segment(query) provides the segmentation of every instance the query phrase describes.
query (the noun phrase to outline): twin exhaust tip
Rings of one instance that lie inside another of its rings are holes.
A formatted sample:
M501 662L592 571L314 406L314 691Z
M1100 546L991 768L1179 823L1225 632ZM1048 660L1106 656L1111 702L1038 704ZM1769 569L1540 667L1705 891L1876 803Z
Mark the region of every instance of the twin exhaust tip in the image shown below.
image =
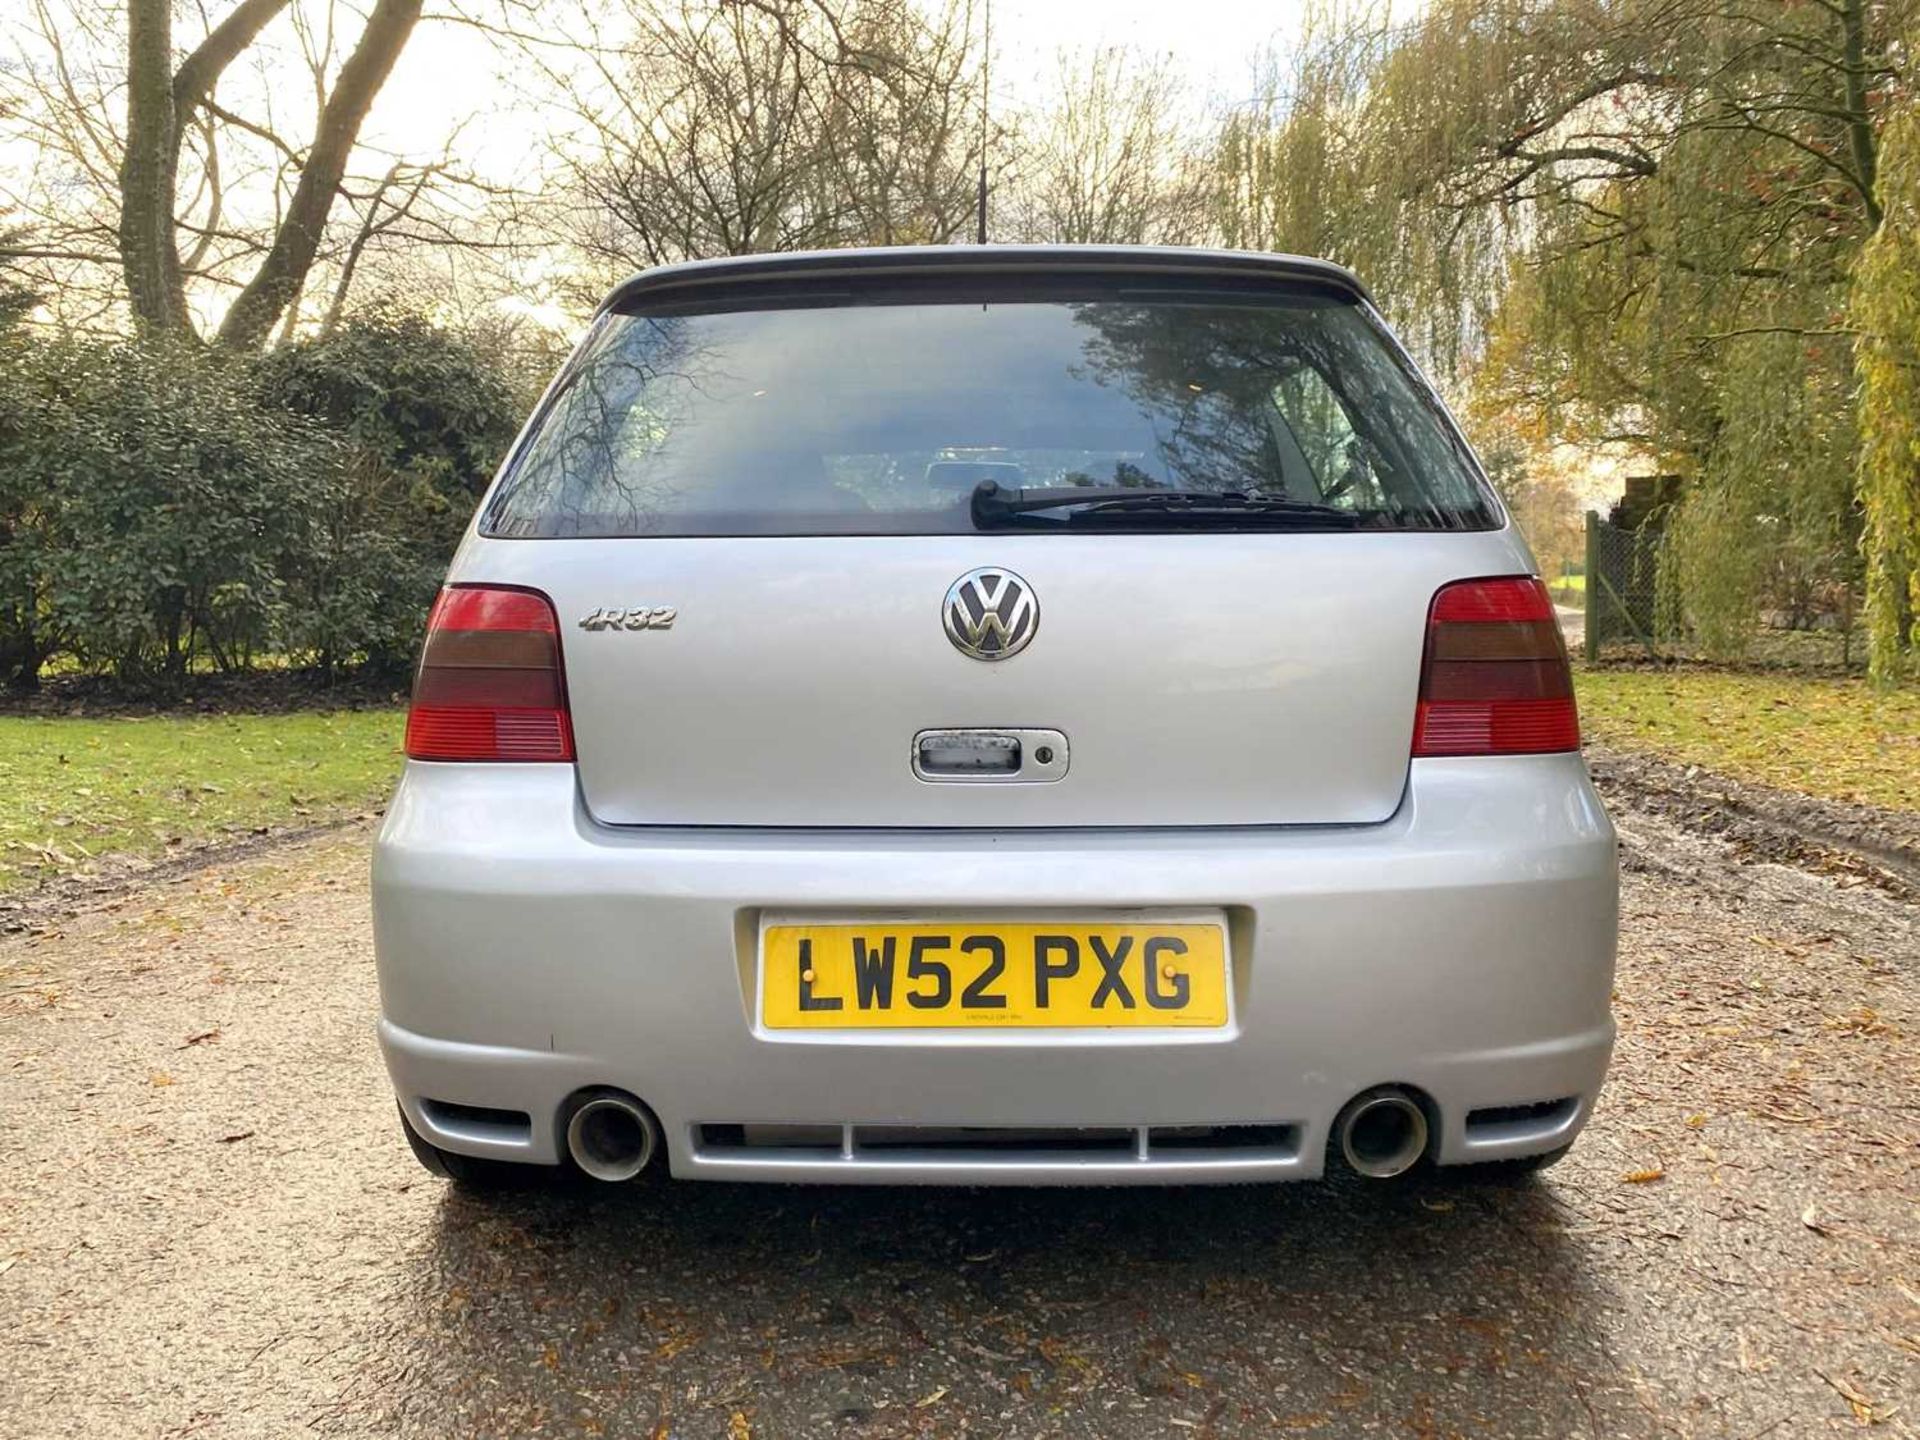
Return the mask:
M1335 1121L1334 1134L1345 1162L1356 1174L1373 1179L1393 1179L1413 1168L1427 1152L1430 1130L1426 1110L1411 1092L1396 1086L1381 1086L1364 1092L1349 1102Z
M617 1183L634 1179L650 1164L659 1146L659 1127L649 1111L637 1099L617 1091L601 1090L588 1093L572 1111L564 1130L567 1153L581 1172L598 1181Z
M1427 1153L1430 1131L1426 1110L1412 1093L1398 1086L1382 1086L1363 1092L1346 1105L1334 1123L1334 1136L1347 1167L1366 1178L1393 1179L1412 1169ZM566 1148L574 1164L588 1177L611 1184L629 1181L640 1175L652 1161L661 1143L658 1124L642 1103L621 1091L601 1090L588 1093L572 1110L565 1128Z

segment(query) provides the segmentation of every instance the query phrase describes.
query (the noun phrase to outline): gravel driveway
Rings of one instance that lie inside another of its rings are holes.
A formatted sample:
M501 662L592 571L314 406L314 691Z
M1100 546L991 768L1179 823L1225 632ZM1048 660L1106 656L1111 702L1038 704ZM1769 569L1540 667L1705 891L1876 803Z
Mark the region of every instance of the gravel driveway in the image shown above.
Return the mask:
M1920 911L1869 885L1736 858L1728 844L1616 806L1627 849L1620 1050L1599 1118L1569 1160L1533 1187L1330 1185L1165 1192L929 1192L685 1186L461 1198L423 1175L403 1147L376 1052L362 829L160 883L0 947L0 1428L5 1436L573 1435L715 1437L962 1435L1805 1436L1839 1431L1912 1436L1920 1422L1920 1045Z

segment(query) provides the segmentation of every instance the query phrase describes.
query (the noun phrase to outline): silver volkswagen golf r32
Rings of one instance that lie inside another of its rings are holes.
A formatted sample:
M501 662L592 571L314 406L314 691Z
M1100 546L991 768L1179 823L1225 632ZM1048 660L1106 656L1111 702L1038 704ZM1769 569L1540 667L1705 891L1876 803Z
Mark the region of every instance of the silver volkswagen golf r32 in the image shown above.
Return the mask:
M594 1177L988 1184L1256 1181L1482 1164L1520 1172L1557 1159L1590 1115L1609 1059L1617 900L1615 837L1583 765L1565 651L1533 562L1454 423L1345 270L1277 255L1127 248L927 247L710 261L650 270L611 295L507 458L434 605L407 726L407 763L373 862L382 1041L410 1143L428 1168L470 1183L566 1164Z

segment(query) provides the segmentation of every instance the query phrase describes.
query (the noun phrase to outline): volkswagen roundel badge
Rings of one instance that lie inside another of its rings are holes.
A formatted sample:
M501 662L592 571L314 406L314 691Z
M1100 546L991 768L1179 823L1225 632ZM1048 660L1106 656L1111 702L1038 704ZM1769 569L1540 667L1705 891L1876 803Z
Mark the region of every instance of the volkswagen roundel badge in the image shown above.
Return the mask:
M962 653L983 661L1000 661L1017 654L1030 643L1038 627L1039 609L1030 585L1015 573L992 566L972 570L956 580L947 592L943 606L943 624L948 637Z

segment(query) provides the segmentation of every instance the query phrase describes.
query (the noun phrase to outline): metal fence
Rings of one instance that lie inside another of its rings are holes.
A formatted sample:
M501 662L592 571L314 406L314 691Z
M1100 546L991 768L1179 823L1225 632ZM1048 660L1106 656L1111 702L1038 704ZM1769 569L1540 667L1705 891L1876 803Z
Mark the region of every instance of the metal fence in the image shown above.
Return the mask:
M1659 542L1662 531L1658 523L1644 522L1633 529L1617 525L1589 510L1586 517L1585 656L1595 660L1609 641L1630 641L1654 654Z

